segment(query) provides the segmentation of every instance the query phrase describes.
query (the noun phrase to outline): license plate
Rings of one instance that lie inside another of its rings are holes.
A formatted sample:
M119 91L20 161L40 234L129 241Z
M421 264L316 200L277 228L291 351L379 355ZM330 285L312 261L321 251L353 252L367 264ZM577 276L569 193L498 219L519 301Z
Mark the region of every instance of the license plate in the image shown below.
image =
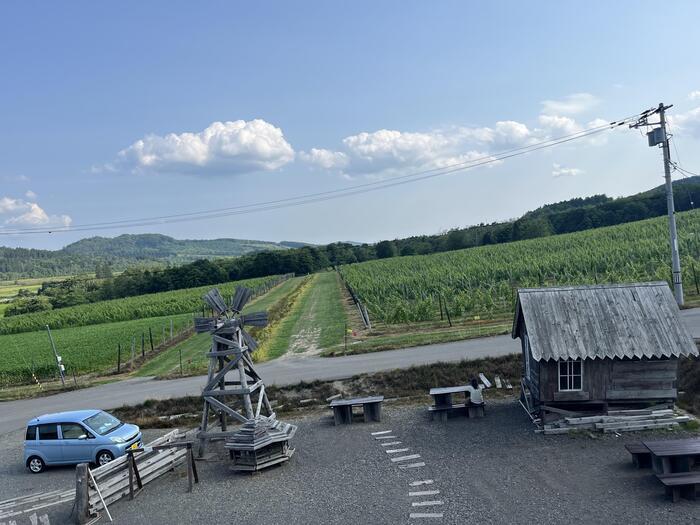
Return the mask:
M135 449L139 448L139 446L138 442L134 443L128 448L134 450Z

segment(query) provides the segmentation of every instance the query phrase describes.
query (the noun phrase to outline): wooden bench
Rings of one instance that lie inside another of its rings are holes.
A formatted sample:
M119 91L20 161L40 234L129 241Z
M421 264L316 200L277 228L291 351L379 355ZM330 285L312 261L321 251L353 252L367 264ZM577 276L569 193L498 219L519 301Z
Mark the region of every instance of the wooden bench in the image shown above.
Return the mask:
M381 421L381 406L384 400L384 396L375 396L371 397L348 399L336 399L331 402L329 406L333 411L335 425L344 424L352 424L353 420L353 407L362 405L363 409L364 422L377 421Z
M640 442L625 445L626 450L631 454L633 465L638 468L651 468L652 463L651 458L651 454L648 448Z
M695 471L669 474L657 474L656 476L666 488L666 493L671 496L673 502L677 502L682 497L686 499L695 500L697 496L697 489L700 484L700 472Z

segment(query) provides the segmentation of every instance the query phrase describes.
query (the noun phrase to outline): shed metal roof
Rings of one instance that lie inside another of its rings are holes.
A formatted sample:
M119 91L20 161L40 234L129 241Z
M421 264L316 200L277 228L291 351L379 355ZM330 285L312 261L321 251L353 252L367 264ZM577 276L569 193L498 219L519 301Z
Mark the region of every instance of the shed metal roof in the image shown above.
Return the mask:
M698 349L679 316L679 310L671 291L666 282L629 284L519 289L512 334L513 338L518 338L520 323L525 322L532 354L535 360L563 359L624 358L651 358L698 355Z

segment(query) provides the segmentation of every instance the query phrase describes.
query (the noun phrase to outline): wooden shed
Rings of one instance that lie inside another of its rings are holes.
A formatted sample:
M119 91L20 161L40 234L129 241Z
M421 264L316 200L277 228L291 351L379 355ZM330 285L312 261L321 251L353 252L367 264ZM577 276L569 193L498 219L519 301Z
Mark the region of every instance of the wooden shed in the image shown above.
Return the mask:
M679 309L666 282L612 285L519 289L512 332L512 338L520 338L523 359L522 400L529 411L542 413L545 407L571 408L606 409L610 404L625 405L648 403L674 403L677 397L677 370L679 357L698 355L698 349L679 316Z

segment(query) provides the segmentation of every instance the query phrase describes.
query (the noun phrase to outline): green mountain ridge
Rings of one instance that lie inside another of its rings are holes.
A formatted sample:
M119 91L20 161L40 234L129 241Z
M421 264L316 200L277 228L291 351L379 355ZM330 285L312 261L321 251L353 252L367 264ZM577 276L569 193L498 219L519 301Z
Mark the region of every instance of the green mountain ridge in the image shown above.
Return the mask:
M73 275L93 272L97 262L109 262L114 270L119 271L135 265L160 267L164 266L184 264L200 259L235 257L259 251L284 250L304 244L286 241L282 243L255 240L223 238L207 240L177 239L161 234L125 234L112 238L97 236L83 239L70 244L59 250L47 250L0 247L0 280L63 275Z
M71 275L93 272L97 262L109 262L115 272L132 266L151 267L181 266L200 259L215 260L262 252L316 249L328 254L327 262L331 264L343 264L371 259L404 255L425 254L573 232L641 220L666 214L665 187L660 185L655 188L626 197L612 198L605 195L596 195L549 204L528 212L517 219L458 228L435 235L422 235L379 242L375 244L337 243L321 246L292 241L272 242L236 239L180 240L160 234L127 234L112 238L94 237L83 239L56 251L0 247L0 280ZM693 209L696 201L700 203L700 177L690 177L674 182L674 194L677 212ZM277 256L274 273L286 273L300 270L295 267L286 267ZM253 276L263 275L263 268L245 270ZM261 266L272 264L258 259L247 263Z

